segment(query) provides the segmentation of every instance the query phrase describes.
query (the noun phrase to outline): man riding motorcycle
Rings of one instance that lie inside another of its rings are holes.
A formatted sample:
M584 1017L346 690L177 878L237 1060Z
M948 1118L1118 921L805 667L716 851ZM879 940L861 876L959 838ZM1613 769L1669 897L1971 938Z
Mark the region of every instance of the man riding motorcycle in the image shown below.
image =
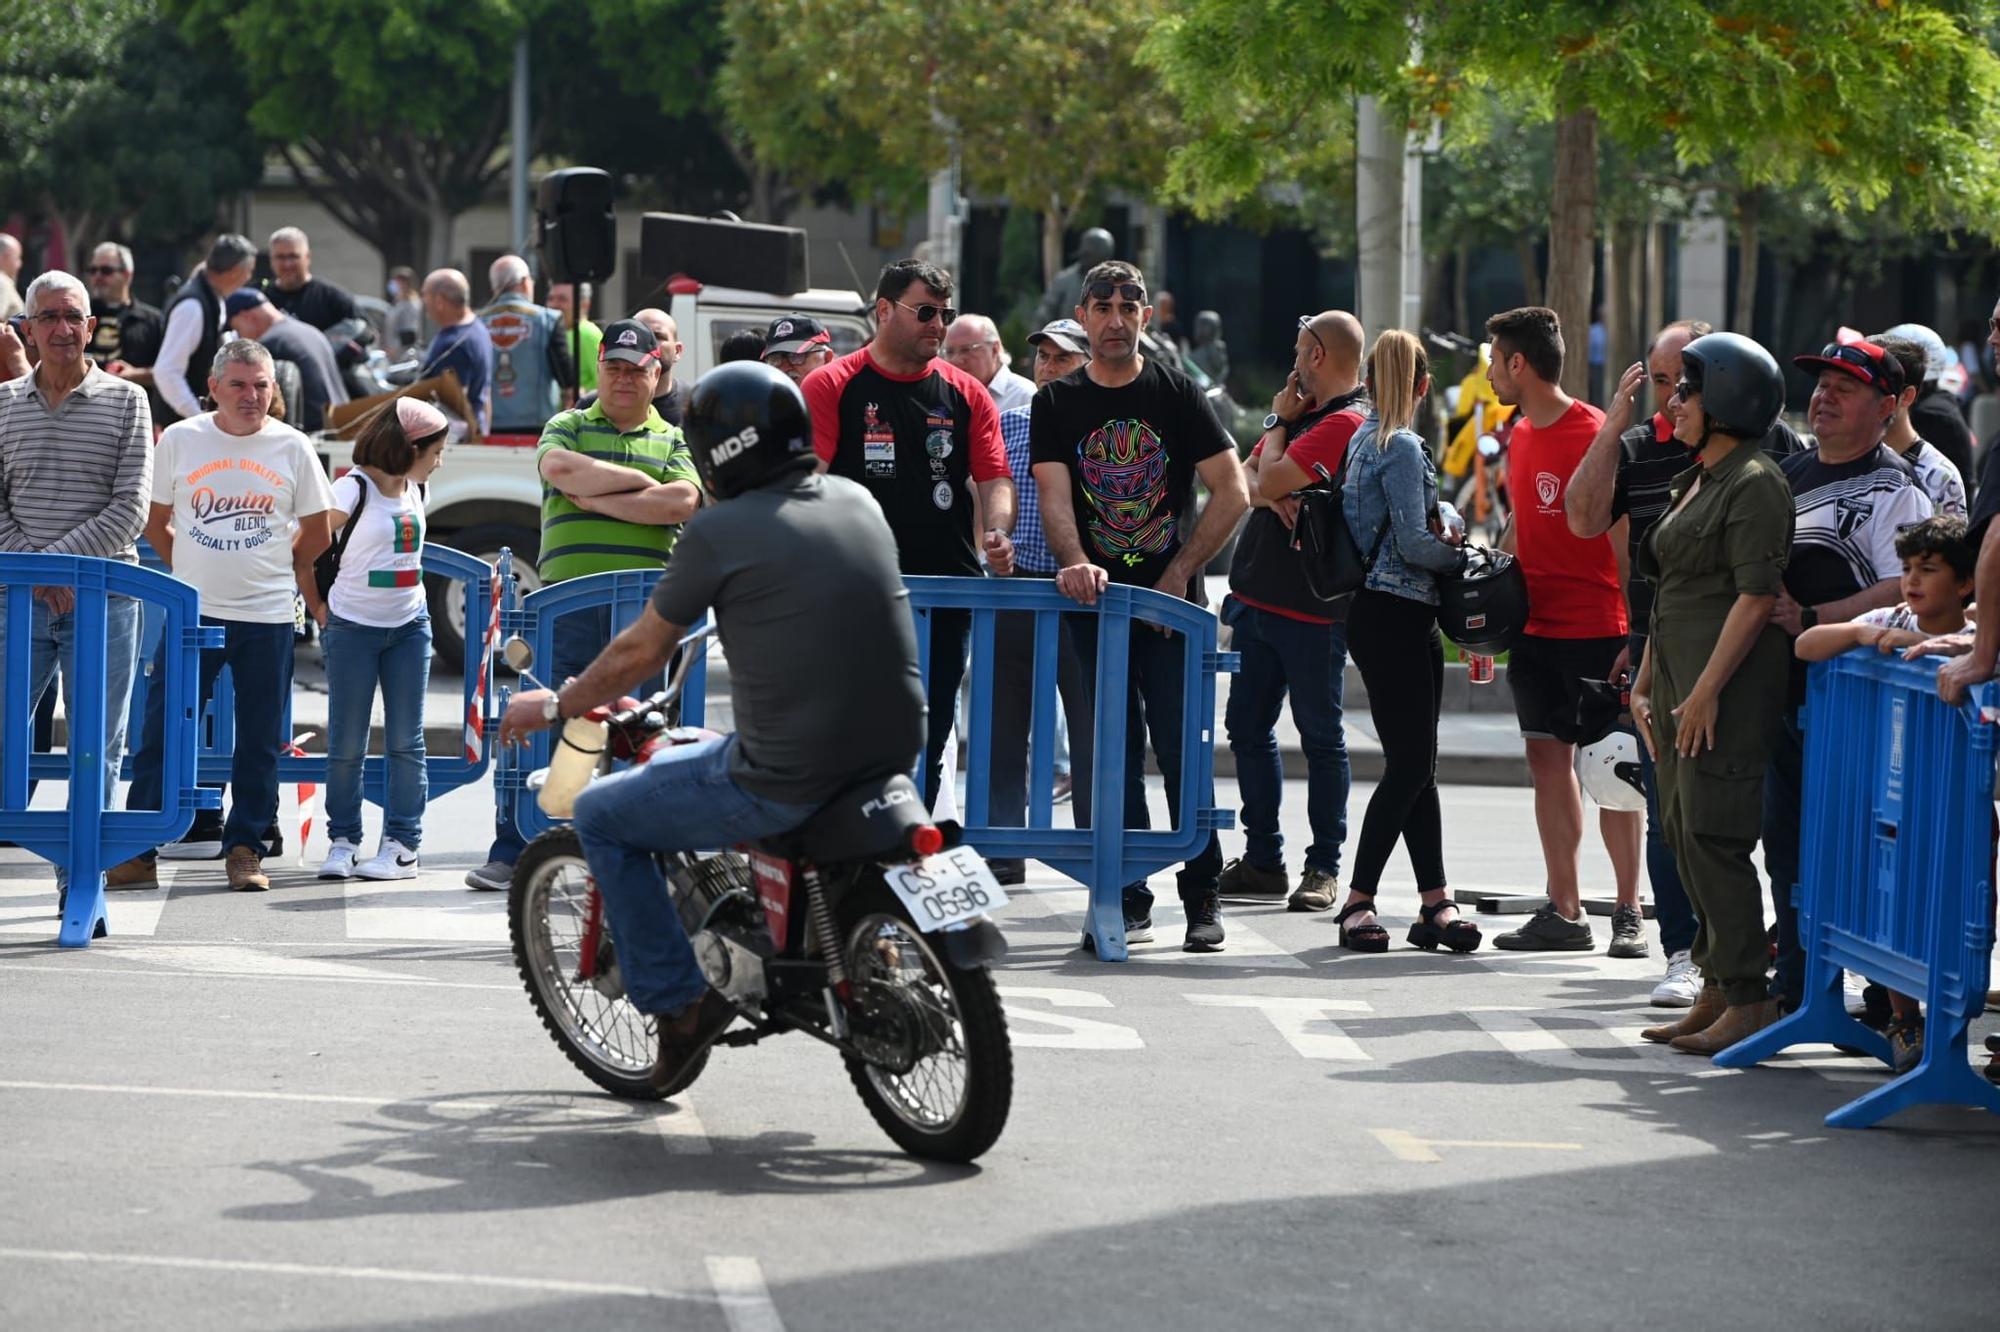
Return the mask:
M730 670L736 734L664 749L650 762L598 779L577 798L574 825L605 907L628 997L638 1009L656 1016L660 1043L652 1081L665 1087L727 1027L735 1011L705 980L654 854L725 846L792 831L832 798L864 778L911 769L924 746L926 704L907 592L899 574L895 538L866 488L816 471L806 404L794 382L768 364L735 361L704 374L691 393L683 428L711 503L689 520L641 618L612 641L581 675L557 690L534 690L514 695L501 725L503 744L584 713L661 674L688 626L711 607Z

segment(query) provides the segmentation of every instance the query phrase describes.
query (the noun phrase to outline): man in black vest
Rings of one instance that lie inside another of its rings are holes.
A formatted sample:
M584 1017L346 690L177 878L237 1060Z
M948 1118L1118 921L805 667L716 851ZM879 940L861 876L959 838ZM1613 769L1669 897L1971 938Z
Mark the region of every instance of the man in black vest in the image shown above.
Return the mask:
M1224 867L1218 886L1224 899L1276 902L1290 889L1278 819L1284 777L1274 729L1288 693L1308 768L1307 808L1312 837L1297 890L1289 894L1291 910L1324 912L1337 902L1339 857L1345 837L1350 775L1343 720L1346 598L1323 602L1307 588L1300 554L1290 540L1300 505L1292 492L1341 473L1348 443L1363 422L1366 405L1359 372L1364 345L1362 325L1350 313L1331 311L1299 319L1293 373L1276 397L1246 468L1253 509L1234 554L1221 620L1232 626L1232 646L1243 662L1230 687L1224 722L1237 773L1246 839L1245 854Z
M216 239L202 267L178 290L165 309L166 323L154 369L154 384L168 411L162 424L202 414L197 384L205 384L211 364L221 344L224 324L224 300L250 279L258 250L246 236L227 232Z

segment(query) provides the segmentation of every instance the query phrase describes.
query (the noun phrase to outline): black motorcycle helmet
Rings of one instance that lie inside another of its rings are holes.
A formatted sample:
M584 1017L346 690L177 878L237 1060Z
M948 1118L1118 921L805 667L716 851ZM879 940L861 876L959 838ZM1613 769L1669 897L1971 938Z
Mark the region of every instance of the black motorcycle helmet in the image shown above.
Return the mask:
M1484 656L1496 656L1511 649L1525 631L1530 613L1525 575L1513 556L1484 547L1468 546L1459 574L1438 579L1439 604L1437 622L1442 632L1462 649Z
M1703 433L1719 432L1752 442L1763 439L1777 420L1785 400L1782 372L1769 352L1753 340L1735 333L1717 332L1694 339L1682 349L1683 377L1699 390L1708 429Z
M718 500L733 497L788 473L811 469L815 464L807 406L797 385L780 370L756 360L722 364L702 375L692 388L682 424L698 472L709 495Z

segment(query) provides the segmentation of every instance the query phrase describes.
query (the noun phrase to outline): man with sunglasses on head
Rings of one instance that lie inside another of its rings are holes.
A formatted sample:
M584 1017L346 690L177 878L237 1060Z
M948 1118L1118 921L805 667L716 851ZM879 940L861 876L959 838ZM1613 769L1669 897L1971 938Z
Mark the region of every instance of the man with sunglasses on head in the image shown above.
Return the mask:
M1865 339L1827 344L1819 354L1795 356L1793 365L1818 376L1807 413L1814 444L1780 463L1794 495L1796 514L1793 543L1772 620L1794 638L1815 625L1841 623L1900 600L1901 564L1894 545L1898 530L1932 515L1934 506L1908 465L1883 443L1904 386L1902 366L1888 351ZM1803 762L1799 709L1805 698L1806 664L1794 659L1787 715L1777 731L1765 781L1762 838L1775 911L1779 952L1772 994L1789 1012L1803 999L1804 967L1792 894L1799 873Z
M1094 605L1109 582L1152 588L1204 605L1199 578L1250 506L1233 442L1191 378L1141 354L1139 341L1151 314L1143 276L1134 265L1114 260L1095 265L1086 275L1077 316L1089 339L1091 359L1083 368L1038 390L1031 406L1030 451L1046 535L1059 567L1058 588L1083 605ZM1183 645L1151 625L1132 625L1127 693L1125 827L1148 828L1142 716L1153 726L1152 741L1176 823L1181 816ZM1225 939L1217 895L1223 858L1215 835L1177 877L1186 916L1185 952L1217 951ZM1150 940L1152 894L1142 881L1124 889L1124 923L1127 942ZM1076 617L1078 650L1088 679L1095 680L1099 624L1093 617ZM1211 497L1185 541L1182 520L1193 512L1197 475ZM1212 788L1195 793L1202 804L1213 802Z
M811 416L814 446L822 470L859 482L873 494L897 540L900 569L904 575L980 576L980 555L996 576L1012 573L1016 498L992 398L980 382L938 356L955 311L950 306L953 283L947 272L925 261L904 258L884 266L875 296L876 337L871 343L808 374L801 385ZM934 804L938 798L944 742L951 729L970 636L970 612L938 611L932 615L927 694L930 721L924 759L924 792ZM984 532L975 532L975 516L983 513ZM979 488L976 507L970 487Z

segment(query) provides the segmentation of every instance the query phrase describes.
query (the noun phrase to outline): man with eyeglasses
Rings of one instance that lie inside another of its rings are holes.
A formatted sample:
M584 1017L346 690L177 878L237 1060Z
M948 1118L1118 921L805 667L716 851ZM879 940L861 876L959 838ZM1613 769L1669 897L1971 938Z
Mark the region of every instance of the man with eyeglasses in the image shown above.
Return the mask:
M1894 548L1898 529L1931 516L1934 507L1908 465L1882 442L1904 386L1903 368L1886 350L1867 340L1830 343L1818 354L1793 357L1796 367L1818 375L1807 418L1816 442L1781 462L1797 506L1794 536L1782 590L1770 618L1794 638L1814 625L1841 623L1900 600L1901 561ZM1794 660L1788 712L1777 732L1765 781L1762 837L1777 926L1778 954L1772 994L1789 1011L1800 1006L1805 969L1792 893L1799 874L1803 755L1799 710L1805 698L1806 664Z
M1205 605L1199 578L1249 508L1247 489L1233 444L1193 380L1140 352L1140 340L1151 314L1142 273L1130 263L1108 260L1087 272L1077 316L1088 336L1092 360L1080 370L1039 390L1031 406L1031 455L1045 533L1059 567L1058 588L1083 605L1094 605L1109 582L1150 588ZM1144 757L1147 724L1175 823L1181 818L1182 718L1185 693L1182 644L1152 626L1135 623L1130 634L1124 826L1149 828ZM1215 835L1177 876L1186 919L1184 951L1218 951L1225 941L1217 890L1223 855ZM1124 933L1128 943L1151 939L1153 895L1142 881L1124 888ZM1079 616L1075 626L1086 678L1095 680L1099 627L1096 618ZM1185 540L1182 519L1193 512L1197 476L1211 497ZM1213 802L1212 786L1195 794L1202 804Z
M876 337L871 343L808 374L800 387L810 410L815 450L823 470L861 483L875 497L895 535L903 575L981 576L981 554L989 570L1002 577L1013 572L1016 496L999 431L999 415L983 384L937 355L956 312L950 305L953 281L943 269L915 258L885 265L875 295ZM924 791L934 805L939 798L944 743L952 728L970 634L970 612L938 611L931 616ZM976 515L983 513L984 531L975 533Z
M95 366L87 354L95 328L85 286L69 273L43 273L28 288L24 329L40 358L33 373L0 385L0 551L98 557L135 565L137 537L144 528L152 482L152 421L144 390ZM36 587L29 620L9 626L5 606L0 604L0 654L10 631L29 637L30 681L26 698L0 698L0 718L13 705L34 711L59 669L68 716L76 717L76 689L104 690L103 782L107 809L116 791L137 650L140 619L138 602L122 596L107 597L105 675L84 682L75 679L76 597L71 587ZM58 869L59 897L67 876Z
M944 358L982 383L992 398L997 410L1003 413L1027 406L1037 389L1033 381L1013 371L1007 364L998 329L991 319L983 315L961 314L947 332L943 348Z
M830 333L817 319L801 314L786 314L772 321L766 332L761 358L797 383L802 383L811 372L834 360Z
M92 360L110 373L149 389L153 381L152 367L156 359L164 329L164 314L157 308L132 298L133 262L129 248L108 241L95 247L85 272L91 292L91 312L97 323L88 352Z
M224 339L224 300L250 280L257 252L253 243L243 235L227 232L216 239L201 267L185 282L166 306L164 330L154 368L155 387L166 408L168 420L192 418L203 414L197 384L205 384L208 371Z

